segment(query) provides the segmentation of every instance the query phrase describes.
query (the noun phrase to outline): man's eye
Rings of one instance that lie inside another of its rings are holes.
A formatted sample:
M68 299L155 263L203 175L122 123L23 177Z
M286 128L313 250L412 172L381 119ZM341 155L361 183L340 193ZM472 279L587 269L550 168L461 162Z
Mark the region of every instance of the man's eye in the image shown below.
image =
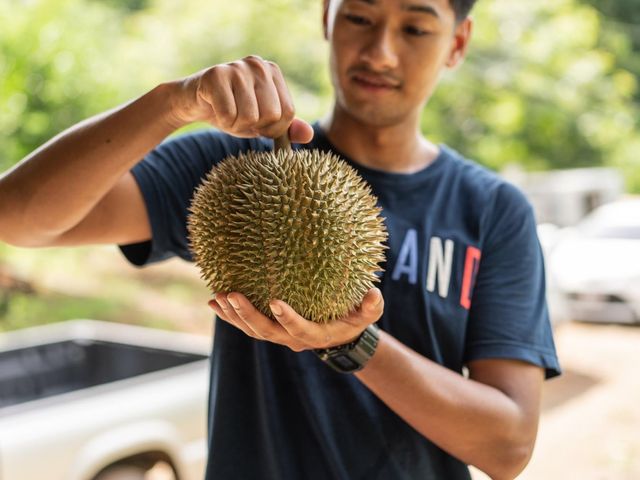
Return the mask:
M404 29L406 33L407 33L414 36L424 36L429 34L429 32L420 28L412 26L408 26Z
M371 22L365 17L364 17L357 15L351 14L347 14L346 13L345 18L352 23L358 25L369 25Z

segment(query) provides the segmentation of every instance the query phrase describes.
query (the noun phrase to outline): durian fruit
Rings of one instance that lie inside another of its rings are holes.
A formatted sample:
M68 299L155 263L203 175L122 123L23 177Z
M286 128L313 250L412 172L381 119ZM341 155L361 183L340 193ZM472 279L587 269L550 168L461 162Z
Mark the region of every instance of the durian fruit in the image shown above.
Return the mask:
M245 295L259 311L273 319L268 303L272 299L282 299L306 319L322 323L330 322L347 314L360 304L364 295L378 279L375 272L382 271L378 264L384 260L386 229L370 188L352 167L335 155L318 151L284 149L273 152L250 152L226 159L213 168L196 191L190 207L188 226L191 248L202 275L213 292L239 292Z

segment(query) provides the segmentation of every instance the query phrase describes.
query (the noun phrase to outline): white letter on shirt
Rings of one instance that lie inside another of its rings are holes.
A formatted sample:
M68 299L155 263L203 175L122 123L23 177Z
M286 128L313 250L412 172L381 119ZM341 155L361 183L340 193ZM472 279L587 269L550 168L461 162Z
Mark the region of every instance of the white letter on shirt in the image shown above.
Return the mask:
M443 250L442 239L438 237L432 237L430 243L429 262L427 284L427 290L430 292L435 292L436 276L438 281L438 293L442 298L446 298L448 294L452 265L454 246L453 240L447 239Z

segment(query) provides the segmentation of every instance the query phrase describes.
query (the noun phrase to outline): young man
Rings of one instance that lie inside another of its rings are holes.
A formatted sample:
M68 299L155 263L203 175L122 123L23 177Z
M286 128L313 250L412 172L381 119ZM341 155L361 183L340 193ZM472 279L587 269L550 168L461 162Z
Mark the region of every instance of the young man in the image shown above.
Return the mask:
M419 133L419 117L442 72L462 61L473 25L467 15L474 1L440 0L325 0L323 21L336 97L332 111L313 127L294 117L293 104L278 66L256 57L213 67L181 80L164 84L131 103L80 124L50 141L0 179L0 239L17 245L36 246L117 242L129 260L138 266L175 255L191 260L186 237L186 210L193 191L210 167L231 153L272 148L270 139L288 130L291 139L303 147L337 151L369 182L383 209L390 235L385 272L379 288L369 291L356 313L325 327L308 322L277 298L271 304L277 323L259 314L240 292L218 292L210 305L217 314L211 376L208 479L469 479L467 464L475 465L495 479L513 479L528 463L536 436L543 379L559 373L545 302L543 265L531 207L516 189L443 145L434 145ZM158 144L181 125L206 120L223 132L205 131ZM348 372L337 373L324 362ZM324 348L324 360L313 352Z

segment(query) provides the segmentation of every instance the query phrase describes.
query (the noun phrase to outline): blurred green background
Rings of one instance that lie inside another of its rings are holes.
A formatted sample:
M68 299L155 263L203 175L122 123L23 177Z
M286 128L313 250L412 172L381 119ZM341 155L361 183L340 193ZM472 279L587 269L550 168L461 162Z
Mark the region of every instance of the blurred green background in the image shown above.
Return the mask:
M216 63L230 61L254 53L277 62L285 72L301 116L311 121L329 106L331 94L326 65L326 45L320 32L321 0L237 0L230 2L203 0L6 0L0 3L0 170L4 170L55 134L79 120L135 97L162 81L183 76ZM629 191L640 192L640 86L640 2L636 0L479 0L474 14L476 26L468 59L462 67L446 76L423 116L423 129L434 141L450 143L470 157L496 170L512 162L534 170L587 166L614 166L623 170Z
M180 0L2 0L0 4L0 171L5 171L52 136L80 120L134 98L163 81L184 76L216 63L231 61L252 53L277 62L285 73L300 116L313 121L330 107L331 91L327 69L327 47L321 32L321 0ZM475 31L466 63L446 76L422 115L423 132L434 141L447 143L496 171L514 163L528 170L610 165L622 170L628 192L640 193L640 0L479 0L474 12ZM77 317L90 317L180 329L209 329L211 313L205 306L208 293L194 270L178 280L175 273L146 275L127 267L115 249L50 249L30 252L0 244L0 330Z

